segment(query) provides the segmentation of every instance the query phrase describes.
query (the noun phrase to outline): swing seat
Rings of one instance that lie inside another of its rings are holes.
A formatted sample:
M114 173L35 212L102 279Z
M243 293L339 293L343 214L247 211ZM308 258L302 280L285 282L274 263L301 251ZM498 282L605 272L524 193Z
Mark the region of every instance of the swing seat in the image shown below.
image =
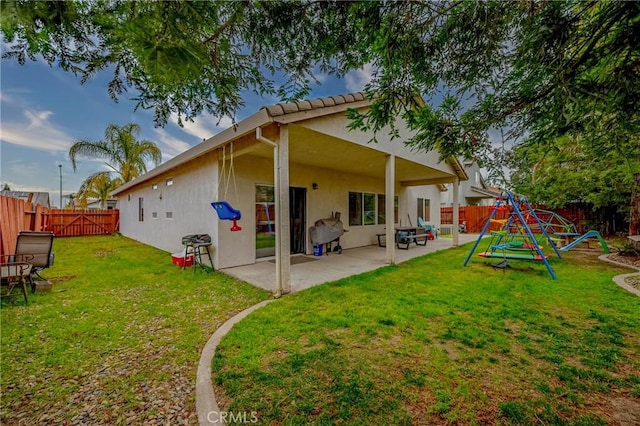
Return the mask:
M211 203L212 206L221 220L231 220L235 221L241 219L241 212L233 207L226 201L217 201Z

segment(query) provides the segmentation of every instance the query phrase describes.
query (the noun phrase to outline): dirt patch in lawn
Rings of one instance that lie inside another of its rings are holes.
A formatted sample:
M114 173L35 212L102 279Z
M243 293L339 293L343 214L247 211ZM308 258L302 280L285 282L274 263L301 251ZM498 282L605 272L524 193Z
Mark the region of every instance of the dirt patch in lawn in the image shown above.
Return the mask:
M54 277L48 280L49 281L53 284L58 284L66 282L71 280L75 278L75 276L73 275L68 275L66 276Z
M621 426L635 426L640 425L640 402L629 398L621 397L618 397L610 399L609 403L612 409L612 416Z

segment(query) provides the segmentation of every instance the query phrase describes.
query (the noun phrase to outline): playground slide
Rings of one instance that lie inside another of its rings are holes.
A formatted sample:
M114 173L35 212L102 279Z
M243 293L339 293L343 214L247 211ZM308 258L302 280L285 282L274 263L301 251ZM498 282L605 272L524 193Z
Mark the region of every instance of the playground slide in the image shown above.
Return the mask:
M592 230L579 237L575 240L569 244L558 249L561 251L568 251L575 246L588 238L597 237L602 247L605 254L609 254L609 250L605 241L598 231Z

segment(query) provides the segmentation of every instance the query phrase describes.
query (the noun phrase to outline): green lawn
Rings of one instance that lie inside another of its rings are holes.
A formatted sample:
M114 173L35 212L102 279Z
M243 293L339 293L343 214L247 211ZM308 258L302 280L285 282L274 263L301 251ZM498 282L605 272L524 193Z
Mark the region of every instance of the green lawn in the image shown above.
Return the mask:
M170 254L119 236L56 239L54 243L55 265L42 274L54 283L52 293L30 295L29 305L25 306L20 292L15 298L1 300L1 378L2 402L0 410L0 424L149 424L197 424L194 392L197 366L202 348L216 328L236 313L270 296L268 293L219 273L194 272L190 269L182 270L171 263Z
M485 265L488 261L475 256L468 267L460 267L471 245L461 248L442 251L405 263L306 290L269 304L235 326L221 343L213 361L213 380L224 409L243 419L256 417L260 424L338 424L361 425L384 424L507 424L574 425L615 424L640 412L640 299L613 284L611 277L631 270L613 267L596 259L598 254L566 253L564 260L551 260L559 280L553 281L541 263L513 261L504 274Z
M240 420L252 420L254 412L260 424L489 424L604 424L640 407L640 300L611 283L612 275L629 270L617 269L579 253L567 253L565 261L552 261L559 280L552 281L542 264L511 262L516 269L495 272L476 257L467 268L460 267L469 247L436 253L402 264L314 288L277 300L236 325L222 342L213 363L218 400ZM55 239L56 263L42 274L55 283L52 293L30 295L28 307L19 296L1 301L1 424L196 424L194 397L196 369L202 347L216 328L238 311L269 297L268 293L218 273L209 274L180 269L170 263L170 255L120 236Z

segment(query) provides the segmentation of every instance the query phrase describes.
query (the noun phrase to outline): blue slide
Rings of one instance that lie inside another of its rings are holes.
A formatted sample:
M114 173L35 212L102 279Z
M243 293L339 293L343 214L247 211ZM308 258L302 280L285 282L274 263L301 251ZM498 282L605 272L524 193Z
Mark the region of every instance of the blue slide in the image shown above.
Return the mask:
M602 247L605 254L609 253L608 247L605 241L598 231L592 230L579 237L575 240L569 244L563 247L559 248L560 251L568 251L575 246L588 238L594 237L598 239Z

